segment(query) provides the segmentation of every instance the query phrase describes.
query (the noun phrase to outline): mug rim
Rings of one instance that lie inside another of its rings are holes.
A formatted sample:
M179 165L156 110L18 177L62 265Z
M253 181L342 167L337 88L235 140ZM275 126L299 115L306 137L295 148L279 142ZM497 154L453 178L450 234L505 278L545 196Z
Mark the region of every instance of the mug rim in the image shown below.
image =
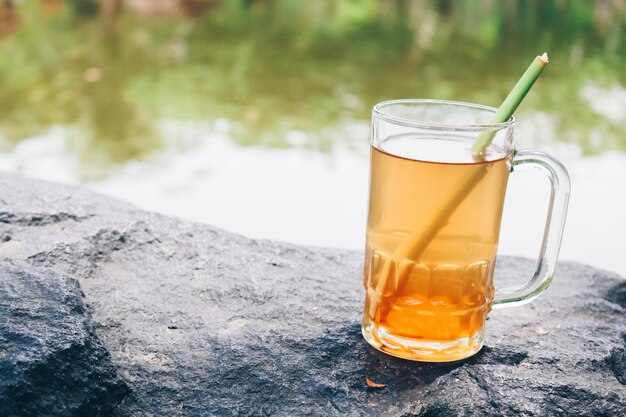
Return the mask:
M501 130L513 126L516 121L516 116L511 116L506 122L479 124L461 124L439 123L394 116L384 111L385 107L401 104L432 104L447 105L484 110L494 113L499 109L493 107L474 103L436 99L395 99L380 102L373 106L372 112L375 116L388 122L409 127L425 128L435 130L474 131L482 131Z

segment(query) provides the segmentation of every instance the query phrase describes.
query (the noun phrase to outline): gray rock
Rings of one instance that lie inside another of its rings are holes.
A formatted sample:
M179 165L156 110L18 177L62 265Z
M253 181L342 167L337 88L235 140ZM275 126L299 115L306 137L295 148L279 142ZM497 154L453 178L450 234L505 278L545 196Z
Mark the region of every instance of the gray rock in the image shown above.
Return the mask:
M93 416L114 414L115 404L122 401L128 391L126 384L119 378L106 350L96 336L84 306L77 281L48 270L41 270L23 262L4 260L0 266L0 416L65 416L72 415Z
M549 415L622 416L626 410L626 282L617 275L576 263L560 263L553 285L542 298L527 306L493 312L488 323L486 345L480 353L466 361L441 365L409 362L378 353L361 338L359 326L363 299L360 252L303 247L284 243L249 239L208 226L141 211L123 203L76 188L5 175L0 177L0 234L11 238L0 243L0 257L17 260L78 278L92 312L97 334L132 392L116 409L121 415L222 416L350 416L373 415L398 416ZM532 260L502 257L498 264L496 282L521 281L529 276ZM387 385L382 389L367 388L364 377ZM71 401L60 393L58 402Z

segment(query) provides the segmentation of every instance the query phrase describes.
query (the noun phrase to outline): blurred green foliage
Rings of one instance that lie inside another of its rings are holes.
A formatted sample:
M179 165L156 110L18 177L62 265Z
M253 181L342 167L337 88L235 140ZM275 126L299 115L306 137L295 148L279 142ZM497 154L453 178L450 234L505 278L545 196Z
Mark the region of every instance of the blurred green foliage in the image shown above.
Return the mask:
M619 0L590 1L578 0L522 0L502 2L490 0L424 1L396 0L236 0L208 1L199 9L181 0L189 8L157 18L127 7L106 18L98 1L65 1L53 9L41 7L44 2L30 1L16 5L22 28L0 40L0 131L9 146L25 138L44 133L53 125L65 125L73 130L72 150L88 163L105 164L137 158L161 146L156 122L165 119L200 120L230 119L233 123L232 138L243 145L289 146L285 133L294 130L308 132L312 148L327 149L347 134L341 127L354 120L368 120L371 106L382 99L424 97L478 102L497 106L535 54L548 50L552 65L519 111L543 111L554 117L559 127L559 140L578 142L589 155L607 149L626 149L626 128L592 112L579 93L588 84L608 87L626 84L626 2ZM591 141L592 131L601 138Z

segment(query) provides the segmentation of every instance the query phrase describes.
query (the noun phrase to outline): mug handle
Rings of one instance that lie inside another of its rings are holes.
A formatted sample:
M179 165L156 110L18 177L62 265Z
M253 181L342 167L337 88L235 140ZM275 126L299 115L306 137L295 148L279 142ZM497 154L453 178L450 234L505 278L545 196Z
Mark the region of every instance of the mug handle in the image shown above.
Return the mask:
M510 287L495 291L493 305L494 309L520 305L528 303L538 297L551 283L555 271L565 223L570 192L570 180L567 170L558 160L543 152L531 150L514 150L511 172L520 171L528 168L537 169L544 173L550 181L551 191L543 237L537 264L533 277L523 285L516 287Z

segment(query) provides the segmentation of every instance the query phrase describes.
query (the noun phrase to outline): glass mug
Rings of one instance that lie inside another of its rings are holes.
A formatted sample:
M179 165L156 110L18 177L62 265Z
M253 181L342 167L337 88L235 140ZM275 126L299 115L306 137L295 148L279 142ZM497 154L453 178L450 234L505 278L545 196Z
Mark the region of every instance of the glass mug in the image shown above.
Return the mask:
M477 353L483 345L485 319L491 309L522 304L532 301L545 290L553 278L564 226L570 189L569 176L562 164L548 155L538 151L518 151L512 146L515 116L504 123L489 123L497 109L476 104L436 100L396 100L379 103L373 108L369 205L364 275L366 295L362 325L363 337L374 347L391 355L412 360L438 362L459 360ZM551 186L551 194L541 249L534 275L528 282L516 288L494 290L493 278L505 192L509 173L528 167L537 168L548 176ZM492 132L493 140L485 152L478 157L472 155L470 147L481 132Z

